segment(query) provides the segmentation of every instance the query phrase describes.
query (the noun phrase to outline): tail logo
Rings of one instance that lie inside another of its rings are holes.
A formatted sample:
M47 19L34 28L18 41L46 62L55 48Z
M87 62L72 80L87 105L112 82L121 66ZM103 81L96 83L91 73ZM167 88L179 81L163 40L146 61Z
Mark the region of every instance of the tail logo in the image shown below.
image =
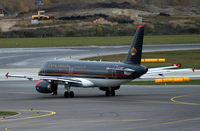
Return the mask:
M131 54L132 56L136 55L137 51L134 47L131 49Z

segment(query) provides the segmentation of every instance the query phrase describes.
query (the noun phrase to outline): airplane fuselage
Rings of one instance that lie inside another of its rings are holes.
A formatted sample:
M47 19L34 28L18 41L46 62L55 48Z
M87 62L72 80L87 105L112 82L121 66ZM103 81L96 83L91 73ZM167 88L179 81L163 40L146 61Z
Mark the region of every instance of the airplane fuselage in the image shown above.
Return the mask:
M139 65L127 64L119 62L115 62L85 61L76 60L64 61L60 61L57 60L53 61L49 61L44 64L41 68L39 74L41 76L51 76L64 77L68 77L80 80L84 83L85 81L85 86L84 84L80 85L75 85L73 86L93 87L115 87L120 85L123 83L130 81L139 77L147 72L147 68L143 66Z

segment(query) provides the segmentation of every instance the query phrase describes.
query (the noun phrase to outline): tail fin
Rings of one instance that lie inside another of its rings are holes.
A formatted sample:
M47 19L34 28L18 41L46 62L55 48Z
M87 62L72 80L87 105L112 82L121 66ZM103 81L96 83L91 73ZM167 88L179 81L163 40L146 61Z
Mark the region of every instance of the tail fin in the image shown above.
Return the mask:
M131 64L140 64L141 62L142 52L143 42L144 30L144 26L140 25L140 27L139 25L136 31L135 36L133 40L127 56L124 62L124 63Z

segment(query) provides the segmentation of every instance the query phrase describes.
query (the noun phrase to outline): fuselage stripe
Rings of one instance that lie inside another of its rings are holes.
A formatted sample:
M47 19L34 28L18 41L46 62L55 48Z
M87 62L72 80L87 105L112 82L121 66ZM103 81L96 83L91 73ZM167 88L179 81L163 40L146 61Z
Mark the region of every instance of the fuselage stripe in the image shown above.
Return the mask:
M111 75L124 76L124 74L119 74L115 73L111 74L113 73L98 73L94 72L96 73L84 72L71 72L57 71L41 71L38 73L54 73L61 74L59 73L64 74L78 74L82 75L80 74L91 75L106 75L106 76L108 75L113 76Z
M112 74L108 75L94 75L80 74L73 74L59 73L41 73L40 71L39 75L48 76L71 76L82 77L97 78L117 78L115 77L120 78L125 78L123 76L119 77L120 76L112 76Z

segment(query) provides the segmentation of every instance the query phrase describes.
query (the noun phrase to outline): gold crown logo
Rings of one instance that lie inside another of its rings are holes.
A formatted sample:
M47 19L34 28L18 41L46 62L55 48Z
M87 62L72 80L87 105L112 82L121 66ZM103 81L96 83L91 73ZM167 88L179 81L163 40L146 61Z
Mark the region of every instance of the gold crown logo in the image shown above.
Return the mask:
M132 56L136 55L137 51L134 47L131 49L131 54Z

